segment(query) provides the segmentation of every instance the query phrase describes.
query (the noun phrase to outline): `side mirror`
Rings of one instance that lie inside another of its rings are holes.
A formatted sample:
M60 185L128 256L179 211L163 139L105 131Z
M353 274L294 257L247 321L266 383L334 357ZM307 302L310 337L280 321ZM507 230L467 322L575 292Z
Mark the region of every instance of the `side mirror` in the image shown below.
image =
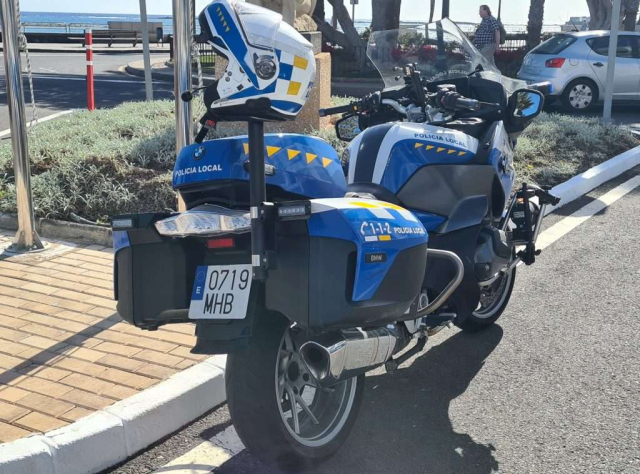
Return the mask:
M337 121L335 126L336 130L336 134L339 139L343 141L350 141L354 139L354 138L362 132L359 125L359 115L349 115L344 117Z
M542 111L544 104L544 97L541 92L528 89L522 89L514 92L513 105L513 109L511 114L515 121L520 122L527 122L538 116Z

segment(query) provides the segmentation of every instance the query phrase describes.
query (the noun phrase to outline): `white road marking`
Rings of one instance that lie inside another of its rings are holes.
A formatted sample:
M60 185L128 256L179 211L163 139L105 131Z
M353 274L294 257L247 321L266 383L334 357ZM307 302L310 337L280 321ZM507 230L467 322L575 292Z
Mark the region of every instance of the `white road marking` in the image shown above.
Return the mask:
M66 110L55 113L39 119L32 123L37 124L51 120L62 116L67 115L75 111L75 109L69 109L71 110ZM8 129L0 132L0 139L10 136L12 130ZM31 122L27 121L26 125L28 128L31 124Z
M34 74L34 79L41 79L64 80L79 81L86 82L86 76L72 76L56 75ZM144 79L137 80L115 79L100 79L94 77L94 82L119 83L125 83L140 84L144 85ZM161 82L154 82L154 84L168 84Z
M214 469L220 466L245 449L236 432L232 425L209 440L202 443L182 456L180 456L161 468L151 474L165 473L178 474L208 474Z
M625 182L586 205L569 216L563 219L539 235L536 245L537 249L543 249L549 246L610 205L614 203L639 186L640 186L640 174Z
M234 428L231 426L209 440L202 443L190 451L161 468L151 474L167 473L176 474L208 474L214 469L220 466L245 449ZM636 188L640 186L640 174L613 189L557 223L539 235L536 248L543 249L549 246L601 211L617 201Z

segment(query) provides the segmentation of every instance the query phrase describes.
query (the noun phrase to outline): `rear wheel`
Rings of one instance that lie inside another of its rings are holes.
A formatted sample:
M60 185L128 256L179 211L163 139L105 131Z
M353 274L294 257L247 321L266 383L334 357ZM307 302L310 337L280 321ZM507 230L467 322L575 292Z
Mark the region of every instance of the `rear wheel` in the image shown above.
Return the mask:
M247 448L260 459L280 469L291 470L300 470L314 465L333 455L345 441L355 422L362 399L364 384L364 376L348 379L326 390L320 387L307 369L298 352L304 338L284 317L270 314L259 316L249 349L230 354L227 361L226 384L229 408L233 422L239 436Z
M563 103L566 109L573 112L584 112L592 109L598 100L598 89L595 83L589 79L583 78L571 82L565 89L562 96Z
M502 274L497 280L490 285L483 288L481 294L480 302L476 310L469 315L459 326L463 331L476 332L485 329L495 323L505 310L509 302L515 282L516 272L515 266L510 272Z

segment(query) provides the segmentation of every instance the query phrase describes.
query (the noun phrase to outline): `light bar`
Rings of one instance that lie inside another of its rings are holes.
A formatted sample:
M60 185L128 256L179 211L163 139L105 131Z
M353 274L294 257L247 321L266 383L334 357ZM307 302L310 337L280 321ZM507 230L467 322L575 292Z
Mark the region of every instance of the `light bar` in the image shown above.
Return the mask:
M202 236L202 237L233 233L242 233L249 232L251 228L251 220L248 212L228 209L222 207L209 204L204 204L195 208L156 222L155 226L157 230L161 235L173 237Z

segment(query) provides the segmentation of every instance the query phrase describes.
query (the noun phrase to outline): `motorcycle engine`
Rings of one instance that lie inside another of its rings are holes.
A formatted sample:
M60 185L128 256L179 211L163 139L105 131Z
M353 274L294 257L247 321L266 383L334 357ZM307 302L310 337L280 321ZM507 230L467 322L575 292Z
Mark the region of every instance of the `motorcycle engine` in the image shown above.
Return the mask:
M474 259L476 276L479 282L489 280L511 261L512 248L504 231L492 226L489 226L482 229L479 236Z

